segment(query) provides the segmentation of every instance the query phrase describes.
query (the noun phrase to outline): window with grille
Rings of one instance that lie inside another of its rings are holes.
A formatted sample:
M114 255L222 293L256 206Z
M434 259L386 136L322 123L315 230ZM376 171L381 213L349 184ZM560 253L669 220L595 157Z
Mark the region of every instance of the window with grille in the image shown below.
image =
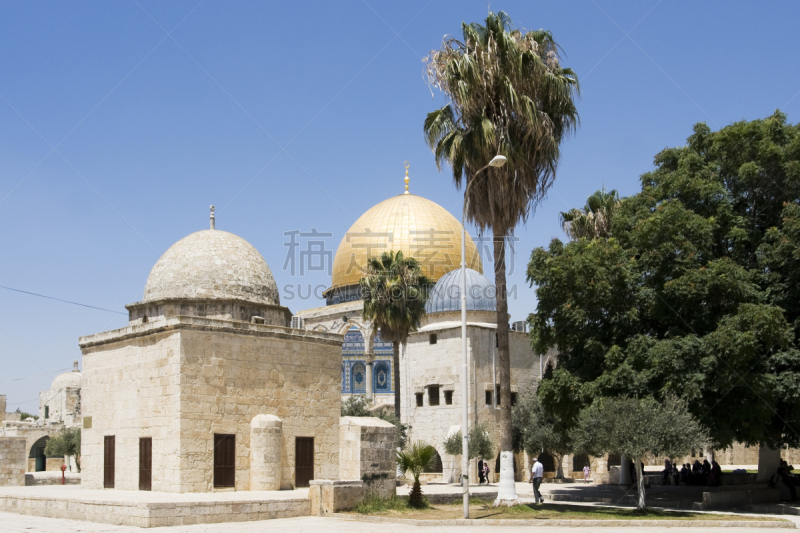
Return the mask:
M416 393L415 395L416 399L416 403L417 407L422 407L423 405L423 394L421 393Z
M444 391L445 404L448 405L452 405L453 393L453 391Z

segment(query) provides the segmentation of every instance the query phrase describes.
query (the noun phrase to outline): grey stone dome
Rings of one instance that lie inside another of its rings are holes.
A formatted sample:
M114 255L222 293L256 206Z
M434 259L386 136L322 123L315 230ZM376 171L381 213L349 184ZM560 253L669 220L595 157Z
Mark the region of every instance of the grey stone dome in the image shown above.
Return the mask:
M58 375L53 381L50 388L52 390L58 390L68 388L82 388L82 374L76 370Z
M279 305L279 297L277 285L265 260L253 246L239 236L221 230L203 230L191 234L177 242L162 255L150 272L144 292L143 302L164 300L225 299L241 300L253 303Z
M425 307L428 314L461 310L461 268L449 272L440 279L431 290ZM473 269L466 269L467 307L467 311L491 311L496 312L496 287L482 275Z

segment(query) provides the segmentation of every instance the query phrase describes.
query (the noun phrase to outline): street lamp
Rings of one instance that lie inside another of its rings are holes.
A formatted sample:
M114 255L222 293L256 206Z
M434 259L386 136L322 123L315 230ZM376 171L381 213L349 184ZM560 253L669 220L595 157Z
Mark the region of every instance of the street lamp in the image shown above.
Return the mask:
M461 299L462 373L462 459L462 482L464 518L469 518L469 485L468 472L469 466L468 443L469 426L468 395L468 373L467 340L466 256L466 237L465 222L469 188L483 171L489 167L501 168L508 160L505 156L497 155L486 165L477 171L465 188L462 216L461 263Z

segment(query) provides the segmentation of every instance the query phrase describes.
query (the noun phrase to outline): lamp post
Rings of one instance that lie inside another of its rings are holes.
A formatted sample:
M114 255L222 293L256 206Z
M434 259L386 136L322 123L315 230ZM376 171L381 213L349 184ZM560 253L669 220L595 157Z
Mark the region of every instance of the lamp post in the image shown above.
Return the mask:
M468 202L468 194L470 186L484 170L490 167L502 167L508 159L504 156L498 154L486 165L477 171L465 188L462 216L461 263L461 301L462 371L461 375L462 385L462 483L464 518L469 518L469 479L468 474L469 464L468 445L469 423L468 386L467 328L466 293L466 238L465 221Z

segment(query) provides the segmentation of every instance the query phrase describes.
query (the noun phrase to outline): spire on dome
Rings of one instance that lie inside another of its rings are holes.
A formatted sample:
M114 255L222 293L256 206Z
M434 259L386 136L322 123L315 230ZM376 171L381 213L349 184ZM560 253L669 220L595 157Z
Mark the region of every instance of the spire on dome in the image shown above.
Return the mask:
M73 372L79 372L78 360L76 359L75 358L73 365Z
M408 172L409 166L410 166L408 161L404 161L405 171L405 176L404 180L405 184L405 190L404 194L409 194L409 179Z
M214 216L215 206L211 204L210 209L210 229L213 230L215 229L215 214Z

